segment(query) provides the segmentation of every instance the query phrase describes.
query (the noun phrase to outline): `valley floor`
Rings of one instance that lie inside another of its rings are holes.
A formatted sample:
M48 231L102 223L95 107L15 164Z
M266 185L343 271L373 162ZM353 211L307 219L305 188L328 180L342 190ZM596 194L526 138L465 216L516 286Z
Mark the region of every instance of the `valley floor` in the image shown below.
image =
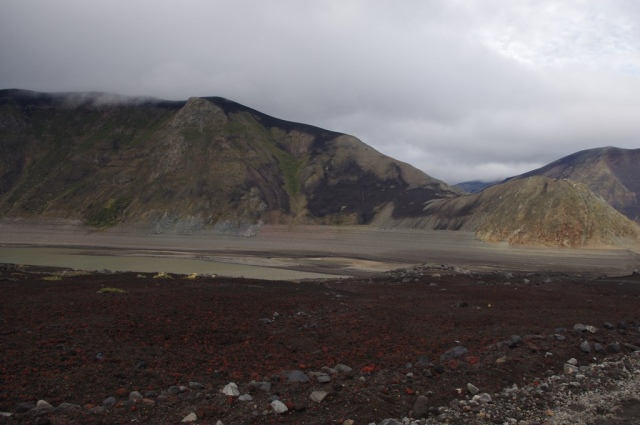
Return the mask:
M630 272L640 265L640 247L634 244L628 248L603 248L563 249L539 247L516 247L498 243L485 243L476 239L472 233L447 231L425 231L405 229L380 229L362 226L264 226L252 237L218 234L212 231L202 231L190 234L155 234L147 229L125 226L99 231L75 223L63 222L39 222L6 219L0 221L0 245L7 247L13 246L82 248L85 255L93 254L144 257L166 257L204 260L214 263L236 264L272 268L266 273L251 274L245 269L232 270L228 267L221 272L211 269L213 274L281 279L295 279L321 277L312 274L360 276L415 264L453 264L467 269L480 271L497 270L565 272L599 274L622 274ZM313 273L309 275L277 274L277 269ZM101 267L125 271L153 271L125 266L121 268ZM200 272L177 267L163 270L181 273ZM54 265L40 262L31 264ZM166 261L166 268L173 263Z
M7 265L0 268L0 424L177 424L193 412L196 424L337 424L380 424L387 418L415 417L414 423L489 424L631 424L640 409L640 360L634 353L640 340L638 302L640 282L638 275L595 280L559 274L459 273L452 267L419 267L362 279L336 279L302 283L227 278L171 276L156 279L152 273L86 273ZM233 381L243 399L220 392ZM289 410L278 415L270 403L277 399ZM127 293L101 294L101 288L118 288ZM566 368L572 357L577 365Z

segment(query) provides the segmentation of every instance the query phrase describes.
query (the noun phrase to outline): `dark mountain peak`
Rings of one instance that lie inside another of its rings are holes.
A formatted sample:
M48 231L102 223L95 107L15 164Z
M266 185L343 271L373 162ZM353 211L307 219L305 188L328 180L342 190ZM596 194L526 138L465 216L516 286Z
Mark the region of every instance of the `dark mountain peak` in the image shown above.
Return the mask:
M640 149L627 149L609 146L607 147L583 150L559 159L547 165L540 168L509 179L513 180L536 176L545 176L556 179L568 179L584 184L597 194L603 198L613 207L635 221L640 221Z

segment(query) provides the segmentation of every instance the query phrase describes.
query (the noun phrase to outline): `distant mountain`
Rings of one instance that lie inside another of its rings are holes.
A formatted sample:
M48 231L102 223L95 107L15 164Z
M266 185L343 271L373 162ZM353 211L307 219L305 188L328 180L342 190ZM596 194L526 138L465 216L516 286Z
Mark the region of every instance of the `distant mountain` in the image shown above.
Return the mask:
M581 151L560 159L540 168L512 178L511 180L527 178L533 176L544 176L555 179L567 179L584 184L616 209L633 220L640 221L640 149L624 149L613 147L606 147Z
M78 219L95 226L102 227L124 222L151 224L159 231L186 231L210 226L237 227L243 223L364 224L371 222L382 208L391 209L393 217L400 219L420 214L423 204L429 200L456 196L459 191L409 165L383 155L354 137L308 125L281 120L220 97L192 98L187 101L167 101L149 98L130 98L100 93L73 93L49 94L18 90L0 90L0 216Z
M560 247L576 247L600 245L617 245L622 239L638 239L640 235L640 226L611 207L585 185L567 180L558 180L538 176L509 181L490 187L479 193L448 199L433 200L427 204L421 217L397 219L380 217L378 224L430 229L472 231L483 240L493 242L506 241L512 244L542 245Z
M466 193L476 193L481 191L488 187L496 184L500 182L499 180L488 182L477 180L469 181L458 183L453 186L461 190Z

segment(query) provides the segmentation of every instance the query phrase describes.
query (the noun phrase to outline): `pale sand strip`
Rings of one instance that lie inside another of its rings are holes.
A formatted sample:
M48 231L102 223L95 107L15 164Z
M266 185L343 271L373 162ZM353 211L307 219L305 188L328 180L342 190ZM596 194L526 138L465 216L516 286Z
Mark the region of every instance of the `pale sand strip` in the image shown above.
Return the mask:
M5 245L93 248L116 248L126 255L203 257L208 260L229 263L275 267L351 275L349 270L378 271L420 263L452 264L471 269L484 270L496 269L526 271L555 271L597 274L626 274L640 266L640 254L628 249L564 249L513 247L503 244L491 244L478 241L472 233L445 231L425 231L405 229L384 230L362 226L263 226L255 237L221 235L208 230L186 235L176 234L154 234L132 226L121 226L104 231L96 231L76 223L62 222L37 223L26 220L5 220L0 221L0 244Z

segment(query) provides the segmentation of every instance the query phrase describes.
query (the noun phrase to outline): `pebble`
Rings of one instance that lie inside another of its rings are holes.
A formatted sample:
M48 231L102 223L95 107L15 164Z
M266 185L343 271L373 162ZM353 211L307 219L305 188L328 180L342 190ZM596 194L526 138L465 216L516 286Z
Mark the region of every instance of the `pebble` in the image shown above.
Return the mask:
M202 384L197 382L189 382L189 388L190 388L194 390L201 390L205 388L206 387Z
M350 373L352 372L352 368L343 364L337 364L334 369L341 373Z
M240 396L239 396L238 400L243 401L252 401L253 399L254 398L250 395L248 394L244 394Z
M327 383L331 381L331 377L327 374L324 374L324 373L317 376L317 381L320 383Z
M590 343L586 340L582 342L579 347L584 353L590 353L591 351Z
M276 413L281 414L287 412L288 410L287 406L279 400L275 400L271 402L271 405L273 409Z
M487 393L481 393L479 394L473 396L472 400L478 402L485 404L488 403L490 403L492 400L491 396Z
M266 392L270 392L272 384L269 382L259 382L253 381L248 385L252 388Z
M462 357L468 353L468 351L465 347L461 346L457 346L442 354L440 359L443 361L451 360Z
M239 390L236 384L232 382L229 382L221 391L223 394L228 396L235 397L239 396L240 394Z
M610 351L613 353L618 353L621 351L621 347L619 343L617 343L613 342L615 343L610 343L608 346L609 351Z
M16 413L24 413L37 407L36 406L36 405L32 403L28 402L24 402L18 404L15 410Z
M129 400L134 401L143 399L143 397L141 393L137 391L132 391L129 395Z
M470 394L475 395L479 393L479 389L477 387L470 383L468 383L467 386L467 390L468 390Z
M328 393L325 391L313 391L310 395L311 400L317 403L319 403L323 401L327 395Z
M288 375L288 382L293 383L306 383L310 382L310 379L303 371L299 370L293 370L295 371L291 371Z
M523 341L522 337L518 335L512 335L507 341L507 346L510 348L514 348L521 344Z
M44 400L39 400L36 404L36 409L39 410L53 410L53 406L51 404Z
M181 422L194 422L198 420L197 415L193 412L192 412L187 415L187 416L183 418Z
M171 395L176 395L182 392L181 387L177 386L172 386L168 388L167 392Z
M106 408L111 407L115 405L117 401L115 397L108 397L104 399L102 403Z
M419 396L416 400L413 407L413 416L416 418L421 418L426 417L429 413L429 408L428 401L427 397L423 396Z

